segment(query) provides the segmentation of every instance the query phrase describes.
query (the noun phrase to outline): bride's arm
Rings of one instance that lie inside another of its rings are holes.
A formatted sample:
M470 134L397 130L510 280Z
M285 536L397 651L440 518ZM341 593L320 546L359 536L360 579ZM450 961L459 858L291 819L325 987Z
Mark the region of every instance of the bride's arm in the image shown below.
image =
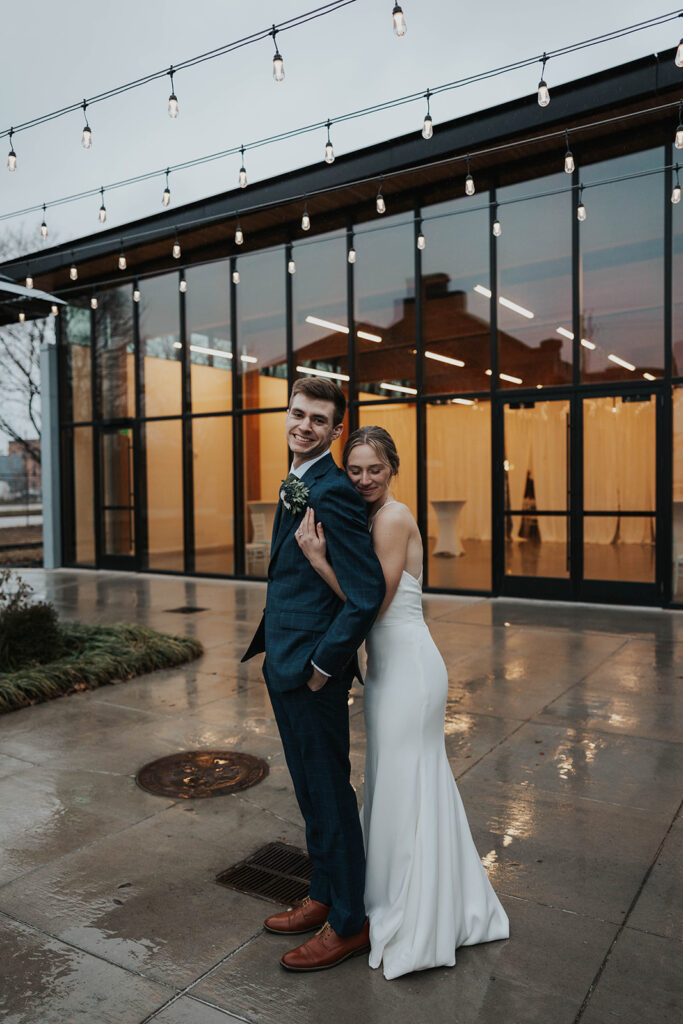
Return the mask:
M296 540L300 548L315 570L342 601L347 601L346 596L340 586L334 569L327 559L326 554L326 542L322 523L316 523L313 509L308 507L301 524L295 533Z

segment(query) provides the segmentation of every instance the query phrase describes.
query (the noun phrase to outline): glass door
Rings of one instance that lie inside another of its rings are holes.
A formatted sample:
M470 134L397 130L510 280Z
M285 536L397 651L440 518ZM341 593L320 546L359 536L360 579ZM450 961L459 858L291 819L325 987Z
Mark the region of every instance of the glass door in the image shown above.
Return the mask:
M563 598L571 596L570 523L570 401L564 398L544 401L507 401L503 403L504 452L503 473L503 530L504 572L502 590L508 595Z
M103 426L101 433L100 463L101 525L101 547L99 563L104 568L133 569L135 560L135 507L134 484L134 426L130 423Z
M583 536L581 596L588 600L608 600L650 603L658 600L657 579L657 468L658 395L647 394L593 395L582 399L583 497Z

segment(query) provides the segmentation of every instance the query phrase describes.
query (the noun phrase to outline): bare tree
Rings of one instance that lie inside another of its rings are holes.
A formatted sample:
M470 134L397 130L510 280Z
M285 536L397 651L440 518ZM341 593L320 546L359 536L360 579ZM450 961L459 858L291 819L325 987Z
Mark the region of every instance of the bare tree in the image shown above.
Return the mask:
M43 344L54 339L54 329L50 317L23 323L0 327L0 431L18 443L29 458L40 462L40 448L41 424L40 399L40 349ZM31 250L31 244L24 232L4 234L0 239L0 260L4 260ZM33 438L27 438L26 433L33 433Z

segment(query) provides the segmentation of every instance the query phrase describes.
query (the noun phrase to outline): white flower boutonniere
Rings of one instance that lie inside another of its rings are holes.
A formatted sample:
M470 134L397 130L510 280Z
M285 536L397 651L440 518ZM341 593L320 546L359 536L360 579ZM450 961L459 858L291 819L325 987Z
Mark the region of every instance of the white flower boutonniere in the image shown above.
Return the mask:
M280 491L279 496L284 506L291 515L296 515L302 512L307 506L309 494L309 488L298 478L294 474L290 473L282 482L283 485Z

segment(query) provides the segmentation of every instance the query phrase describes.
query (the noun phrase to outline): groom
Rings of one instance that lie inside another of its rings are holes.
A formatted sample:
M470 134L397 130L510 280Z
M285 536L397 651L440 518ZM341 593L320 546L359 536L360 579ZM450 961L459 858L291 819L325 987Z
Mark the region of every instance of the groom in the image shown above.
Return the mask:
M307 847L313 867L310 895L297 908L270 916L264 926L271 932L294 935L319 929L312 938L283 955L281 964L290 970L307 971L333 967L348 957L369 950L369 930L364 905L364 849L356 798L350 783L348 691L358 670L356 651L371 628L385 595L384 575L371 545L364 504L329 452L330 444L341 435L346 403L342 390L330 380L299 379L293 384L286 421L287 442L292 456L290 473L282 489L273 530L265 612L243 661L265 651L263 671L300 809L305 820ZM317 521L324 523L328 555L347 600L342 602L315 571L298 546L295 535L307 506L314 508Z

